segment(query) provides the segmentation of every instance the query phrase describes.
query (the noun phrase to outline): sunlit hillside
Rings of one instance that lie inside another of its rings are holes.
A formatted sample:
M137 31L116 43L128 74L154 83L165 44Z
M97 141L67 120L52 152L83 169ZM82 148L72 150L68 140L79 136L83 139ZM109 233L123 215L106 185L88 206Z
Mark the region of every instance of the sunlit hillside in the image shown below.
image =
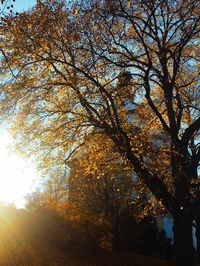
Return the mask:
M30 265L41 266L61 265L72 266L81 266L85 265L92 266L101 266L105 265L110 266L115 265L121 266L125 265L136 266L159 266L170 265L161 260L132 254L125 252L109 252L101 249L89 248L85 246L76 246L67 241L63 240L63 235L67 236L65 225L62 219L47 211L46 214L42 213L30 213L24 210L18 210L12 207L1 207L0 212L0 266L26 266Z

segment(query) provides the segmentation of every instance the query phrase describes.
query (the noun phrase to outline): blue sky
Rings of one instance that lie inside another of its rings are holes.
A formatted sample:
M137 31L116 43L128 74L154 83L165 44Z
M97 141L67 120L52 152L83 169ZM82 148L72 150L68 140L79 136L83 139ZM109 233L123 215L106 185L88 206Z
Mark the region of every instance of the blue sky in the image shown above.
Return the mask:
M12 4L14 5L14 9L18 12L24 11L27 10L32 7L36 4L36 0L17 0Z

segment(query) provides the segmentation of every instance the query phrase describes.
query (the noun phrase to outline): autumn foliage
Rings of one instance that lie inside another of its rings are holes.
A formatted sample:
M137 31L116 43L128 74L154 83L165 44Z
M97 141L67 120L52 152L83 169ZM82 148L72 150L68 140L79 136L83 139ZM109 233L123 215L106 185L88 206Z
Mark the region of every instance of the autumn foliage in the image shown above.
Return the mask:
M65 1L38 1L32 11L2 19L1 26L2 57L1 64L2 82L1 89L1 115L10 119L12 126L11 130L16 137L17 148L27 156L34 156L44 174L58 179L66 175L66 163L75 149L80 151L83 144L92 145L92 132L99 132L111 148L115 147L111 157L117 153L119 160L113 160L113 172L122 159L124 165L128 165L140 181L171 214L174 220L175 245L178 264L183 265L193 265L192 222L198 217L196 205L199 195L198 169L200 153L199 144L199 130L200 126L199 109L199 83L198 79L199 67L199 2L190 0L119 1L73 1L70 5ZM106 162L107 151L104 147L105 154L100 152L95 160L90 160L85 164L83 172L97 178L95 185L102 182L105 175L99 170L107 171L108 166ZM96 147L103 148L104 140L99 140L92 148L95 153ZM91 153L86 156L96 156Z

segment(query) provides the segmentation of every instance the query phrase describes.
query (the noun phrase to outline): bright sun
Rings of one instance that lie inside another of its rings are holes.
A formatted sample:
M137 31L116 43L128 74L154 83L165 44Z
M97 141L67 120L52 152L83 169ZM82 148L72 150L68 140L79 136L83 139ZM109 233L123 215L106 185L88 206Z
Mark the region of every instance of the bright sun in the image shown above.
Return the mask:
M18 207L24 207L25 203L24 196L28 193L32 192L35 188L38 182L39 178L38 174L35 169L32 163L27 162L17 155L9 152L8 145L12 144L13 140L6 130L0 135L0 201L7 203L14 203Z

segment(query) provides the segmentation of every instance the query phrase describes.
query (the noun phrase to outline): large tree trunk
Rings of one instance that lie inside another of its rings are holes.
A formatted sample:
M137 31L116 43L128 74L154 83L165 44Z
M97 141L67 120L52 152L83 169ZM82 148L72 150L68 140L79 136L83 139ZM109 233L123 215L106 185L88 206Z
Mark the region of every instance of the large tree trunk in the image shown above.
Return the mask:
M195 219L196 225L196 235L197 247L196 254L197 262L200 263L200 215L197 215Z
M176 265L179 266L192 266L195 264L195 260L192 236L192 220L190 216L184 209L180 209L180 211L178 211L173 215L174 227L174 245L175 257Z
M171 157L172 173L175 183L175 192L172 212L174 227L174 243L176 263L177 266L191 266L195 265L195 254L193 244L192 229L192 225L193 219L190 198L191 200L190 183L190 175L189 168L190 164L189 162L187 150L181 148L176 146L172 141L171 148Z

